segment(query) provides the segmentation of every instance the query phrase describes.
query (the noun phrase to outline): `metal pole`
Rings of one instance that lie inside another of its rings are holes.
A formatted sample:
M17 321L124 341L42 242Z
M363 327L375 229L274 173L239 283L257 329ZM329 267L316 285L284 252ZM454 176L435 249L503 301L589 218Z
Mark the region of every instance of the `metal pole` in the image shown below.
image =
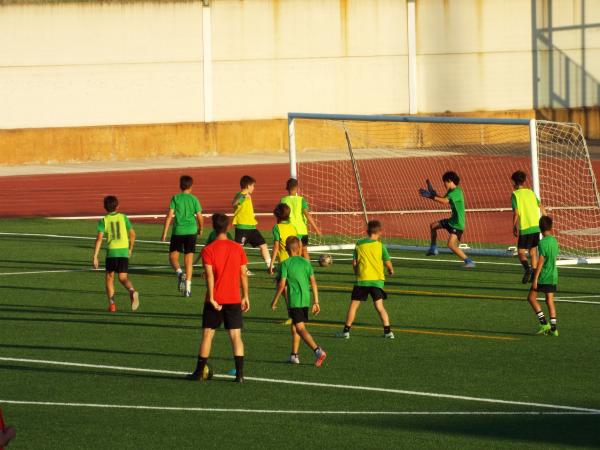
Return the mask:
M288 128L289 150L290 176L292 178L297 178L297 164L295 136L295 120L292 118L288 118Z
M349 151L357 185L358 189L359 196L362 206L364 216L365 220L365 224L368 224L369 219L367 212L366 204L363 193L361 180L359 171L354 156L350 138L347 130L345 129L344 131Z
M540 191L539 174L538 154L537 137L537 124L535 119L531 119L529 124L530 140L531 164L531 171L533 190L537 197L541 199Z

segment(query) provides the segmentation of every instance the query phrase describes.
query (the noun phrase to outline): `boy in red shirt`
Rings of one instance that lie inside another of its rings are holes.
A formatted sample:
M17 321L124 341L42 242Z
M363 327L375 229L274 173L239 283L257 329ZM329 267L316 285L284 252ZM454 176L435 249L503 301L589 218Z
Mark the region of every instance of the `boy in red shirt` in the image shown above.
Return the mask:
M241 335L243 322L242 313L249 310L247 271L247 258L241 245L228 239L226 233L230 221L226 215L218 213L212 216L213 227L217 236L215 241L205 247L202 252L203 263L206 275L208 294L204 304L202 324L203 330L202 340L200 345L196 370L186 378L200 381L209 357L215 331L223 322L230 338L235 362L236 372L235 382L244 382L243 371L244 347ZM240 284L243 292L240 297Z

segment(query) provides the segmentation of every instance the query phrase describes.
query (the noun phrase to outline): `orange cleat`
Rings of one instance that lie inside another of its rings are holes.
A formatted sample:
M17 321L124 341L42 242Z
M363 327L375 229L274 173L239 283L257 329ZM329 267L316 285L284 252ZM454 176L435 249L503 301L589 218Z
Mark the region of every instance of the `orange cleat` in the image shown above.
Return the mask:
M117 304L113 303L109 305L108 311L112 313L116 312L116 305Z

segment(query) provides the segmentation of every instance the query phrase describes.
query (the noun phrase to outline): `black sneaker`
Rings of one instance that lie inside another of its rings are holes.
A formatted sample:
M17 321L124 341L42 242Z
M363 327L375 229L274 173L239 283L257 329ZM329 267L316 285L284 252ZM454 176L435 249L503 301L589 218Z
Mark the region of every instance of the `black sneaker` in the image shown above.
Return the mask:
M525 271L522 280L523 285L532 281L534 272L532 268L530 267L528 267Z
M244 383L244 381L245 381L243 376L237 376L234 381L236 383Z
M199 371L196 370L192 373L185 376L186 380L195 381L203 381L203 379Z
M178 279L177 283L177 287L179 292L183 292L185 291L186 283L186 276L183 272L179 274L178 275L177 279Z

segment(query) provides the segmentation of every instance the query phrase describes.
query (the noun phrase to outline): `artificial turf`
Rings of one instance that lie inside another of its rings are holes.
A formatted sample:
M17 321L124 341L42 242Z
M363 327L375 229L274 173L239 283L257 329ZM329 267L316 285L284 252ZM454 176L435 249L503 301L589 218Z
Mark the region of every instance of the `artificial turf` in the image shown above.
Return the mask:
M429 259L413 253L392 252L396 274L385 283L390 297L386 302L396 339L386 341L370 301L361 306L349 340L336 339L333 334L341 329L354 277L347 256L334 254L334 264L328 268L315 267L323 311L307 327L329 356L323 368L315 368L310 350L302 346L300 366L287 365L290 337L283 309L272 312L269 305L275 286L253 250L247 250L255 276L250 278L251 310L246 314L243 335L246 347L246 383L238 385L221 376L204 383L186 382L181 374L194 368L204 292L199 278L194 282L192 299L185 299L176 290L176 279L167 265L167 245L158 243L160 224L134 224L140 241L136 246L129 276L140 293L140 309L132 314L126 292L117 286L118 313L108 314L102 273L90 271L93 240L45 236L39 234L94 237L95 223L88 221L56 221L41 219L0 220L0 236L0 358L77 363L91 367L0 359L0 404L7 422L17 427L17 438L9 448L282 448L293 447L322 448L510 448L597 447L600 415L563 414L577 411L523 404L476 401L482 399L600 409L597 375L600 368L598 327L600 292L599 268L560 268L558 296L591 303L557 302L560 338L533 336L537 321L525 299L528 288L520 283L522 269L513 258L479 258L476 270L466 271L448 255ZM222 331L216 335L210 363L216 374L223 375L234 366L227 337ZM115 409L113 405L192 408L207 410ZM65 403L70 405L13 404L6 400ZM133 371L94 366L113 366L153 369L157 372ZM523 412L562 412L558 415L527 415ZM382 388L387 391L349 389L345 386ZM470 412L503 412L507 415L463 414ZM385 415L372 412L406 412L422 414ZM274 381L321 383L314 386ZM473 397L460 399L422 393ZM322 412L363 412L358 414L326 414ZM76 406L72 403L95 404L99 407ZM446 416L428 413L452 412Z

